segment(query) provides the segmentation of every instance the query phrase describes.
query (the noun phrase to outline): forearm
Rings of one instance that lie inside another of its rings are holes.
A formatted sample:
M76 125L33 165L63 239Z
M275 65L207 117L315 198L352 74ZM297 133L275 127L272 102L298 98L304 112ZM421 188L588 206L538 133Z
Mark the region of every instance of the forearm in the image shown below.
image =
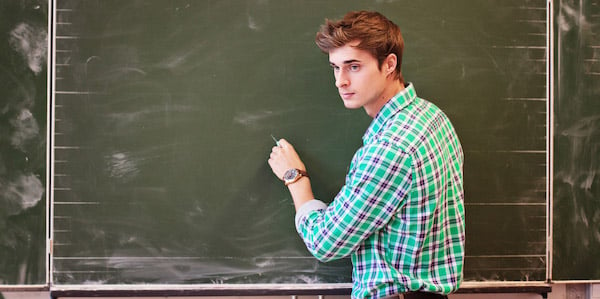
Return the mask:
M288 188L292 197L296 211L298 211L303 204L314 199L314 195L312 191L310 180L308 177L303 177L297 181L293 183L288 185Z

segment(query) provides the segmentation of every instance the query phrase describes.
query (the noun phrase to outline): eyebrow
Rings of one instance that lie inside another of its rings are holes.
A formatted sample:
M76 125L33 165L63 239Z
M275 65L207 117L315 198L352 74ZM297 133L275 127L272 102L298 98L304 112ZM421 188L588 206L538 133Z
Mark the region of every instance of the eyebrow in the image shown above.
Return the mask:
M353 59L344 61L343 62L342 64L349 64L356 63L360 63L361 61L356 59ZM336 64L330 61L330 65L335 66Z

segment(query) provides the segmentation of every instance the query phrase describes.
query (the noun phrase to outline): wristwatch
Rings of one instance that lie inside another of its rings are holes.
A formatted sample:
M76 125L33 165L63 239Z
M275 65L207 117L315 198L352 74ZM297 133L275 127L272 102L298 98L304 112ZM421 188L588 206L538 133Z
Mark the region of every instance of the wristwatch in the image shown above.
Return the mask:
M294 183L304 176L309 177L307 172L303 170L293 168L286 171L283 177L284 183L287 187L290 184Z

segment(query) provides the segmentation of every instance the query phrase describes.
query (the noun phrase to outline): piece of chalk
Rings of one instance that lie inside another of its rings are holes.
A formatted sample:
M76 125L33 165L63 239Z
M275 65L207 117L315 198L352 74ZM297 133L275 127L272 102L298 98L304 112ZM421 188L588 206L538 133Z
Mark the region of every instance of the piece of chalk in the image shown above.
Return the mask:
M277 146L280 146L279 141L271 134L272 139L273 139Z

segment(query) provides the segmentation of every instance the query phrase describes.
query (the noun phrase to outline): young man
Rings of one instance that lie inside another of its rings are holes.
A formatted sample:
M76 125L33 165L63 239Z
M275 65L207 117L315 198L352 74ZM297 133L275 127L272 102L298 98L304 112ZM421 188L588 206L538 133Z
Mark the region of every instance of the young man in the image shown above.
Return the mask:
M362 107L373 120L363 137L363 145L354 155L343 187L329 206L314 198L306 168L291 144L283 139L272 150L268 162L276 176L284 181L291 193L296 210L296 226L309 251L322 262L351 256L353 267L353 298L441 298L457 289L462 279L465 237L464 232L463 183L462 177L463 155L459 140L448 118L439 108L417 96L412 84L404 82L401 72L403 41L399 28L378 12L349 12L341 21L327 21L316 35L316 43L323 52L329 54L329 61L334 73L336 86L346 108L353 109Z

